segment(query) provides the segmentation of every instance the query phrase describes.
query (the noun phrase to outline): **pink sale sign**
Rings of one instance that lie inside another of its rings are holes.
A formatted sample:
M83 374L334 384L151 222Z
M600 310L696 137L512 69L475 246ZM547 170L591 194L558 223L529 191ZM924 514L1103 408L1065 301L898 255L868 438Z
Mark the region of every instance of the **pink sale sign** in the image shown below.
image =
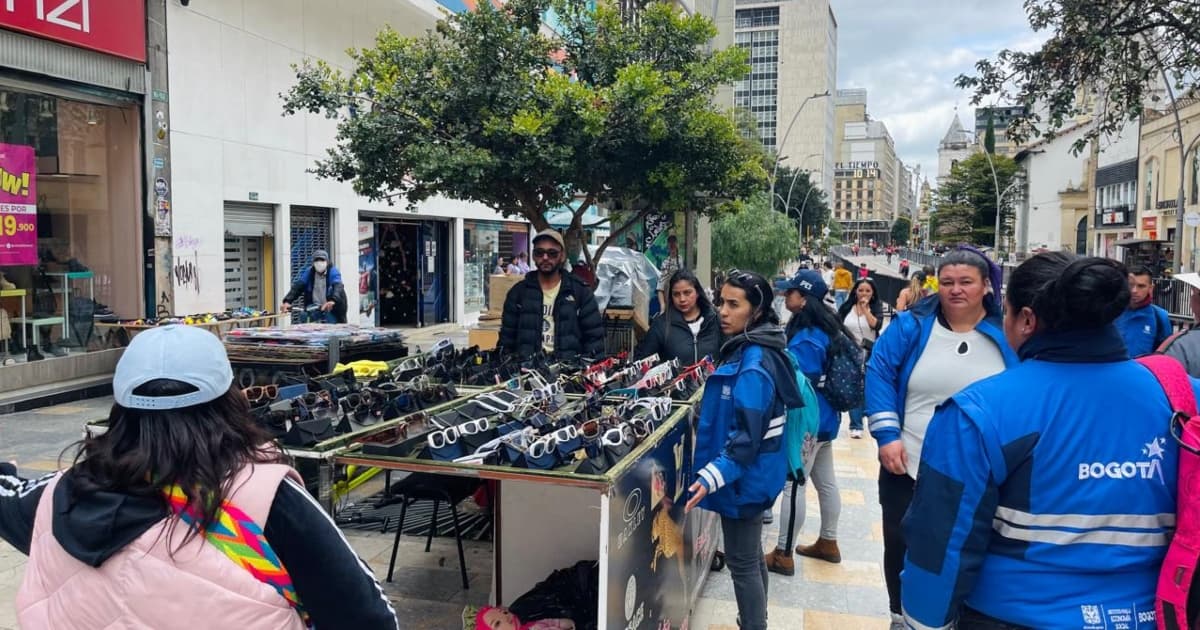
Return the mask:
M36 158L33 146L17 145L0 143L0 266L25 265L37 265L37 231Z

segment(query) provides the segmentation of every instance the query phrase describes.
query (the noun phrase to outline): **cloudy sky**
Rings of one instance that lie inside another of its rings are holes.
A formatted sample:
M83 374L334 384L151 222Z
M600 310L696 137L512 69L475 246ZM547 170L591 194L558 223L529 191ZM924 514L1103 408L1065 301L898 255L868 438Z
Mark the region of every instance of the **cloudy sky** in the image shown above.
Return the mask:
M830 0L839 26L838 37L838 88L867 88L869 115L885 122L894 139L898 155L906 164L919 163L923 177L936 177L938 143L950 125L957 104L964 127L973 129L973 108L968 94L955 88L952 82L957 75L970 72L978 58L990 57L1003 48L1033 49L1044 38L1031 31L1019 0Z

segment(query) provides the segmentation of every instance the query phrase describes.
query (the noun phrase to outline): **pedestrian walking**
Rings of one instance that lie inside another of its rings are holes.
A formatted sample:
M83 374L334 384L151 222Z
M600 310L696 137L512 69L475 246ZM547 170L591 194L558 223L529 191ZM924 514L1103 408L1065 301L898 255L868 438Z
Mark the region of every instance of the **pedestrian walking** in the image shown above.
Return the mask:
M1163 308L1153 304L1153 285L1151 271L1143 266L1135 266L1129 270L1128 277L1130 292L1130 303L1117 319L1115 324L1121 334L1132 357L1137 357L1151 353L1161 345L1173 332L1168 312Z
M785 306L792 314L787 326L788 350L795 358L800 369L813 384L820 383L825 376L829 346L836 335L850 335L823 302L827 289L819 274L811 271L800 271L791 279L781 284L779 288L785 291ZM826 400L821 389L816 389L820 420L816 446L812 456L805 463L805 480L811 479L817 491L821 521L819 537L814 544L795 547L795 553L836 563L842 561L837 542L837 528L841 510L841 501L834 469L832 442L837 438L840 421L839 415ZM781 503L781 522L776 548L764 557L768 570L783 575L794 575L793 543L806 517L805 487L790 479L784 486Z
M313 255L311 265L300 274L282 300L281 311L286 314L296 300L302 300L306 306L316 307L330 319L337 323L346 323L348 304L341 273L337 267L329 264L329 254L324 250L316 250Z
M991 288L1000 284L1000 270L980 252L965 246L946 255L941 263L938 299L923 300L897 316L875 345L867 368L866 399L870 433L877 440L881 465L878 483L884 542L884 569L893 629L903 628L900 575L907 546L900 523L911 502L927 428L937 406L965 386L1000 372L1017 361L1002 332L1001 308Z
M687 512L699 505L720 515L726 562L730 570L738 609L738 626L746 630L766 630L768 574L761 547L762 512L774 504L784 484L788 465L782 437L788 409L804 404L791 365L784 353L788 343L772 305L774 294L768 281L757 273L731 271L722 287L719 308L722 333L728 338L721 350L720 364L706 382L698 419L694 460L699 464L686 508Z
M718 357L723 338L721 333L719 319L698 278L689 270L682 269L675 272L670 281L671 304L669 308L655 317L648 332L637 346L634 353L636 360L655 354L663 361L677 360L686 365L691 365L706 357Z
M1127 308L1130 292L1124 267L1113 260L1054 252L1036 255L1014 271L1008 287L1003 331L1022 362L997 376L968 386L940 407L929 426L921 458L921 476L903 529L909 546L902 579L904 613L911 628L957 627L961 630L1033 628L1156 628L1155 595L1164 558L1176 524L1176 479L1179 450L1170 430L1175 410L1153 372L1132 360L1113 321ZM1200 381L1178 375L1200 397ZM1173 619L1157 621L1157 627L1182 627Z
M69 630L103 628L187 628L209 629L398 628L396 614L367 565L358 558L331 518L306 491L303 481L251 416L248 400L237 386L222 342L208 331L177 325L150 329L133 338L117 365L113 380L114 399L106 432L80 441L71 467L32 481L0 476L0 536L29 557L16 599L15 614L20 627Z
M858 278L861 279L869 277L870 271L866 262L860 263L858 271Z
M864 350L864 356L869 359L871 351L882 329L883 321L883 304L879 297L875 282L868 277L856 282L852 291L853 299L846 302L838 311L838 319L854 341ZM851 439L860 439L862 435L865 407L849 409L849 431Z
M835 308L840 309L842 305L848 298L850 290L853 286L854 280L853 276L844 264L839 264L834 272L833 286L835 297Z
M910 271L910 264L908 259L901 259L899 263L899 271L903 279L907 279L909 275Z

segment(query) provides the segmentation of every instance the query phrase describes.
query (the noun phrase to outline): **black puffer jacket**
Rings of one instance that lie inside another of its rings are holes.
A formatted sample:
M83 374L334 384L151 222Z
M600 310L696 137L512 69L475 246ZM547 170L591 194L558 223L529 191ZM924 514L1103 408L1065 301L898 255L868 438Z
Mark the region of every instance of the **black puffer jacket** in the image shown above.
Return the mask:
M682 365L691 365L708 355L717 360L723 340L716 312L711 310L702 314L703 318L699 334L694 335L680 312L669 306L667 312L659 314L653 321L648 332L635 350L635 359L640 359L655 353L664 361L678 359Z
M592 291L572 274L561 274L561 284L554 308L555 330L554 357L569 358L580 355L602 356L605 350L605 333L603 321ZM539 354L542 350L543 296L536 270L526 275L525 279L511 288L505 300L498 347L523 357Z

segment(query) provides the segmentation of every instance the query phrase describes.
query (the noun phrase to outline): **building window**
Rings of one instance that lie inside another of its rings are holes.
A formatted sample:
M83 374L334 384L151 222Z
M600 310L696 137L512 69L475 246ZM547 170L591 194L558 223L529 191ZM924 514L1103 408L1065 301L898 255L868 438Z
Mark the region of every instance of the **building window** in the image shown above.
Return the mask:
M1146 164L1145 191L1145 197L1144 210L1152 210L1154 207L1152 194L1153 190L1154 166L1153 161Z
M735 27L740 29L747 28L758 28L779 25L779 7L762 7L764 8L741 9L736 11L735 22Z

